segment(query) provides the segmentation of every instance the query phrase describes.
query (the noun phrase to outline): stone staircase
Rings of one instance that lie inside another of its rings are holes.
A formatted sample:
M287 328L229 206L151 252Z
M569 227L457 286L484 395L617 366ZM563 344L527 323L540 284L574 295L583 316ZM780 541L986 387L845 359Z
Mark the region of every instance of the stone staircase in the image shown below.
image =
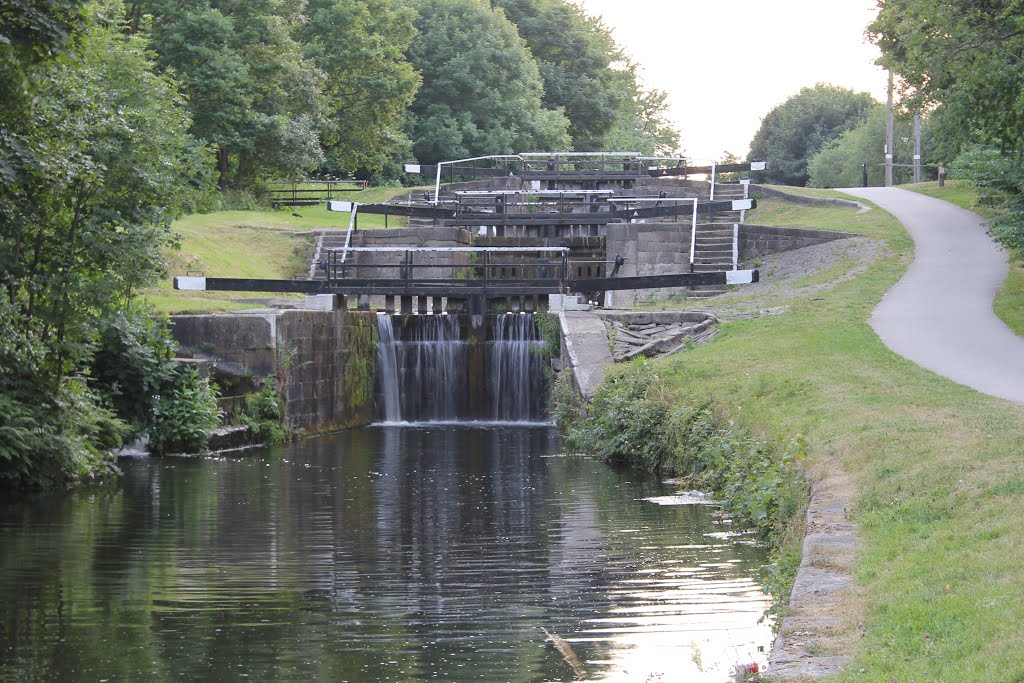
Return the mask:
M713 216L713 222L698 224L695 242L693 272L713 272L734 269L734 224L741 222L741 216L739 211L716 212ZM715 200L723 200L744 199L743 187L738 184L717 184L715 188ZM691 298L706 298L725 293L728 289L723 285L704 285L689 288L687 296Z

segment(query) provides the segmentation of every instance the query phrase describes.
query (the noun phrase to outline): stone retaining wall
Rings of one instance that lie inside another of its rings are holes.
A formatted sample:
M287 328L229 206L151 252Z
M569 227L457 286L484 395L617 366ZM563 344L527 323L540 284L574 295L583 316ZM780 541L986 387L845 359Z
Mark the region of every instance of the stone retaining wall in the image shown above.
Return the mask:
M377 318L371 313L341 310L326 311L270 310L229 314L172 316L172 334L184 352L209 361L215 372L260 379L272 376L276 378L285 403L286 427L302 434L370 423L372 419L373 399L372 380L375 361L372 340Z
M831 241L853 237L853 234L833 231L810 229L740 224L739 235L739 257L741 261L749 260L770 253L778 253L816 245Z

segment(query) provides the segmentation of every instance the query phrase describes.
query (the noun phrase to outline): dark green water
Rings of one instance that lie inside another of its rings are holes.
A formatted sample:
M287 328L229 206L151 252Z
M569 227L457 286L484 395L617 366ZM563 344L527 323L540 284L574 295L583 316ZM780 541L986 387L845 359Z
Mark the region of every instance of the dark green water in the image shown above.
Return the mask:
M573 680L573 671L545 638L542 627L570 641L591 679L631 681L724 681L735 662L765 661L771 629L757 622L768 602L754 578L764 553L734 536L712 506L660 504L643 499L674 493L674 486L592 460L557 456L558 440L549 428L368 428L319 438L237 459L148 459L124 462L125 479L113 489L0 503L0 680L131 680L518 681Z

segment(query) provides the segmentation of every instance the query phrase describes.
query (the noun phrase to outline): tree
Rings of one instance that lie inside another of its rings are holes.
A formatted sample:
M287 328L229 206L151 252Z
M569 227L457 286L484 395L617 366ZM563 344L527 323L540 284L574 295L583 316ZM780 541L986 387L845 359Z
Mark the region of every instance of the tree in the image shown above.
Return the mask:
M308 20L298 33L304 56L325 74L323 90L325 124L322 139L327 157L327 169L334 173L381 169L395 148L406 148L409 144L401 129L405 110L411 104L421 79L404 55L415 35L412 10L395 4L392 0L309 0L307 4Z
M884 153L886 118L886 107L878 103L862 123L847 131L811 158L808 164L809 185L815 187L857 187L863 185L863 164L867 164L869 185L880 186L884 184ZM912 117L905 115L895 117L894 159L898 163L910 163L913 157ZM923 131L923 137L927 137L930 127L926 125Z
M679 147L679 134L665 117L667 94L661 91L644 89L638 79L636 69L615 42L610 32L600 19L588 15L579 7L564 0L490 0L493 6L501 8L515 25L537 62L544 86L543 105L552 109L562 108L570 122L569 131L574 148L580 150L609 150L672 153Z
M411 108L410 126L416 158L425 163L488 154L512 153L528 149L542 151L565 151L571 148L567 119L561 110L545 109L542 103L543 89L537 65L516 29L501 13L476 0L415 0L411 3L418 13L415 24L420 36L409 48L408 58L423 75L423 82Z
M326 107L322 93L324 74L304 56L296 35L305 23L305 3L282 0L184 0L175 3L142 0L133 4L128 12L135 27L145 29L147 12L152 15L148 30L161 65L172 70L187 97L192 115L192 133L216 150L220 187L245 186L263 178L299 175L325 162L320 140Z
M516 28L537 61L544 88L542 103L549 109L562 108L570 122L569 131L576 149L589 150L602 148L604 137L613 127L623 109L628 107L634 90L627 87L633 82L630 74L612 67L615 63L626 64L626 59L606 28L599 19L587 15L578 7L561 0L491 0L493 5L501 9Z
M809 159L827 144L863 121L876 102L870 95L826 84L819 84L812 88L806 88L773 109L762 120L762 124L752 140L748 160L767 160L768 168L759 179L765 182L801 186L805 185L809 178L807 167Z
M909 108L920 110L940 103L959 119L962 127L975 133L973 141L993 144L1003 150L1020 150L1024 141L1024 72L1021 68L1021 58L1024 53L1024 28L1020 19L1024 6L1021 0L952 0L938 4L927 0L881 0L879 14L866 32L882 51L881 64L900 76L904 100Z
M1024 69L1020 68L1024 47L1024 24L1021 20L1024 3L1020 0L952 0L938 4L924 0L879 0L880 12L868 29L869 36L882 50L881 64L900 76L901 90L908 107L920 109L936 106L939 124L936 129L945 162L958 150L963 154L952 164L955 171L978 186L982 200L1001 211L990 223L991 233L1004 245L1021 253L1024 248Z
M162 247L171 239L170 218L189 206L195 191L203 187L206 151L187 135L189 121L172 79L154 73L151 56L141 38L126 36L115 21L123 8L107 4L87 7L80 25L65 44L74 46L41 61L4 53L5 62L32 74L31 93L20 112L5 108L0 128L12 132L13 148L4 150L3 165L13 173L0 187L0 367L0 479L64 482L94 474L109 467L104 451L119 440L123 427L92 389L77 379L90 356L99 316L129 307L139 287L151 282L159 270Z
M650 155L663 155L668 156L680 154L681 141L679 132L666 117L668 92L657 90L646 91L638 88L636 94L630 99L619 113L612 127L604 137L604 149L619 151L630 151Z

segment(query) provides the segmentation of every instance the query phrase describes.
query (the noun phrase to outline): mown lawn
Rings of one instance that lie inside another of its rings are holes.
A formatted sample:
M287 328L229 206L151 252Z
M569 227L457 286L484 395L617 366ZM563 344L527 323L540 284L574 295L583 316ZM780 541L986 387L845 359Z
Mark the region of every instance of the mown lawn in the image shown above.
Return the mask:
M848 642L854 643L853 660L836 681L1019 681L1024 675L1024 586L1024 526L1018 522L1024 499L1024 407L980 394L926 371L886 349L866 322L874 307L905 270L912 252L912 241L892 217L878 209L863 213L824 211L820 226L884 238L891 251L864 274L824 292L790 302L787 313L726 324L713 343L661 361L659 371L669 401L690 403L709 399L724 407L734 421L777 440L806 437L812 469L848 474L853 484L851 514L864 540L856 577L861 593L846 606ZM769 216L807 218L796 212L817 209L778 207L763 203ZM768 222L763 215L753 214L750 222Z
M238 303L237 299L279 297L275 294L232 292L189 292L173 290L172 276L191 273L214 277L289 279L303 274L308 267L307 250L313 240L312 231L320 229L348 229L351 214L328 211L325 204L260 211L223 211L185 216L171 226L180 237L180 248L168 252L166 262L169 276L147 293L148 300L160 313L209 312L237 310L255 307L250 303ZM383 201L410 189L385 187L346 193L345 200L363 202ZM358 218L359 229L384 227L384 217L366 214ZM404 223L393 218L388 221L389 226L398 227Z

